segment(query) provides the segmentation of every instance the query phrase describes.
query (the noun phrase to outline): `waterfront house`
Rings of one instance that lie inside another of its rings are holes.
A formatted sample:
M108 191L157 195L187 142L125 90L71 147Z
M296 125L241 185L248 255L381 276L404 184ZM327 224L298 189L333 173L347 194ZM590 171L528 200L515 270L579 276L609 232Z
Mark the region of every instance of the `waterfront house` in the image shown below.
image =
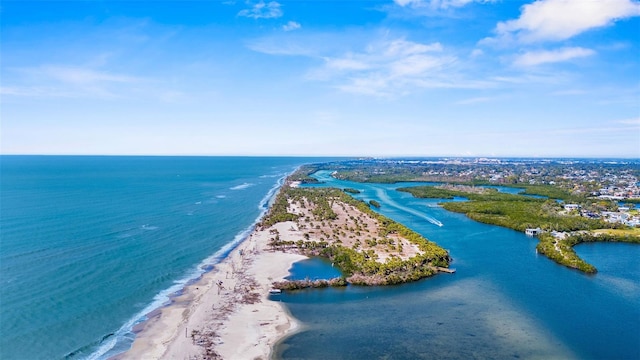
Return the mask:
M525 234L528 236L536 236L542 233L542 230L539 228L528 228L525 230Z

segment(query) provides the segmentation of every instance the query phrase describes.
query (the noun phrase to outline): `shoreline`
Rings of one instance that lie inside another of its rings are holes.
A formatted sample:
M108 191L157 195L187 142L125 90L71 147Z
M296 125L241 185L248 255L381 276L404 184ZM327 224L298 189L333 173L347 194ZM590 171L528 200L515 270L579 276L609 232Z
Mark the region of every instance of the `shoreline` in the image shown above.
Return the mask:
M138 325L135 339L130 349L110 359L156 359L213 358L232 359L236 358L269 359L274 345L286 336L300 328L300 324L281 303L269 300L269 290L273 281L283 280L288 274L293 263L308 258L302 255L268 250L269 229L255 229L220 262L194 282L186 285L179 294L171 298L171 303L149 314L149 319ZM288 229L286 222L273 225L278 227L282 235L293 238L298 235Z
M113 359L269 359L273 354L274 346L289 334L300 329L299 323L280 302L269 300L270 290L285 278L294 263L312 256L323 254L331 259L336 258L338 268L348 273L347 282L364 285L385 285L413 281L436 274L449 264L448 252L411 230L375 213L365 204L354 199L337 189L311 191L298 189L299 183L291 181L278 194L260 223L256 223L250 235L238 243L221 262L195 282L188 285L172 299L171 304L162 308L143 325L129 350Z

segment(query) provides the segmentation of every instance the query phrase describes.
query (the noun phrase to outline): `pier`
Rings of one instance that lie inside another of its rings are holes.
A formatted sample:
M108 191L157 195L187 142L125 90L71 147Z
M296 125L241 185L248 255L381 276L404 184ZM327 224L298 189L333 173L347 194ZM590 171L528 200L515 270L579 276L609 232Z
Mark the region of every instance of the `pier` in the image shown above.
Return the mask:
M441 267L436 267L436 270L439 272L451 273L455 273L456 271L456 269L453 269Z

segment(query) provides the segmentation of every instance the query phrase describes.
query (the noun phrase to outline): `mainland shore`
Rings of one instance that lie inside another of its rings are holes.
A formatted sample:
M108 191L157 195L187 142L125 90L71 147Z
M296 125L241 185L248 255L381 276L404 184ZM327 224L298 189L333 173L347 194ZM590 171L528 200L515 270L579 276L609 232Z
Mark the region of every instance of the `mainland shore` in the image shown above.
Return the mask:
M144 323L130 350L117 356L117 359L268 359L276 342L299 327L298 323L288 312L280 302L268 300L269 291L273 282L283 280L293 263L308 258L302 255L275 251L268 248L270 232L277 228L281 238L293 241L299 239L301 234L292 227L293 222L282 222L265 229L256 228L251 235L210 271L204 274L199 281L186 287L180 295L172 299L172 303L149 315L149 320Z

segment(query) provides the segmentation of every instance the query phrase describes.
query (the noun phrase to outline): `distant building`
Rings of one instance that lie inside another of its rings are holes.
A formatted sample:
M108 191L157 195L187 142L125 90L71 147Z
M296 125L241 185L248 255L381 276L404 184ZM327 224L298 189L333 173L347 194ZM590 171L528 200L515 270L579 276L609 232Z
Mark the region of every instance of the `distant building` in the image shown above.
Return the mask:
M558 239L564 239L569 235L565 232L552 231L551 233L552 235L553 236Z
M542 233L542 230L539 228L528 228L525 230L525 234L529 236L536 236Z
M574 210L578 210L581 206L577 204L565 204L564 207L565 210L570 211Z
M602 195L598 196L599 199L614 200L624 200L624 197L620 196L610 195Z

